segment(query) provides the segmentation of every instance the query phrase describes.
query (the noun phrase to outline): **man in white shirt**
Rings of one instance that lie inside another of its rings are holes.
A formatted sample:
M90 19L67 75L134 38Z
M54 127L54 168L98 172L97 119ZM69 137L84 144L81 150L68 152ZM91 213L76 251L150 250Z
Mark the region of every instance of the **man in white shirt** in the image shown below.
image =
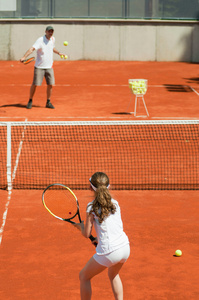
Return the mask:
M20 60L22 63L35 49L37 53L37 55L34 70L34 76L32 84L30 88L30 92L29 101L26 107L29 109L33 108L32 107L32 100L36 90L36 87L41 85L44 77L46 81L47 85L47 98L46 107L54 109L54 107L50 101L51 96L52 92L52 86L53 86L55 82L54 78L53 61L53 53L55 53L61 56L65 56L65 54L59 52L55 47L55 38L53 37L54 29L51 25L46 27L45 35L42 37L38 38L36 42L33 45L25 54Z

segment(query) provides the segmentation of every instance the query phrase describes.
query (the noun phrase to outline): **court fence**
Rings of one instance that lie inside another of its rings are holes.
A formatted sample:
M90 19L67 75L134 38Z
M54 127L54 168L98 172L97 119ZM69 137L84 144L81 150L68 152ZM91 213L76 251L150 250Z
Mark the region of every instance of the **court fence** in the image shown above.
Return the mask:
M199 18L199 5L198 0L186 1L188 0L109 0L75 0L77 1L69 0L12 0L8 1L3 1L0 4L0 18L50 18L48 19L57 18L120 18L127 19L125 18L142 19L171 19L175 20L184 19L195 20Z

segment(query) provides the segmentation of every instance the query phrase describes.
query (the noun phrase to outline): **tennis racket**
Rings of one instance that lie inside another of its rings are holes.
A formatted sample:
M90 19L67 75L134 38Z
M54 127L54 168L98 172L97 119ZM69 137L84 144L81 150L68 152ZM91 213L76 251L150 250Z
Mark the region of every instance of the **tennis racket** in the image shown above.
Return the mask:
M27 59L23 61L22 60L23 64L25 64L25 65L30 63L35 60L35 57L31 57Z
M73 220L77 215L80 224L81 222L81 218L79 208L79 204L76 196L72 190L66 186L62 184L52 184L50 185L44 189L42 196L42 201L44 206L49 213L56 218L60 220L68 222L72 224L78 224ZM96 239L91 235L89 238L92 242ZM97 246L97 244L95 241L94 245Z

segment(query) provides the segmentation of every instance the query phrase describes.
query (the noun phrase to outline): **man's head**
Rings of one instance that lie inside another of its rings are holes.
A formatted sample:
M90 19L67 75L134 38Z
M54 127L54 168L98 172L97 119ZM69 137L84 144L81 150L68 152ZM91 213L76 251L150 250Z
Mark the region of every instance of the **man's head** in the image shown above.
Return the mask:
M54 29L52 25L50 25L46 27L46 31L50 31L50 30L54 31Z
M45 32L47 40L48 38L49 40L52 36L54 32L54 30L53 26L50 25L46 27L46 31Z

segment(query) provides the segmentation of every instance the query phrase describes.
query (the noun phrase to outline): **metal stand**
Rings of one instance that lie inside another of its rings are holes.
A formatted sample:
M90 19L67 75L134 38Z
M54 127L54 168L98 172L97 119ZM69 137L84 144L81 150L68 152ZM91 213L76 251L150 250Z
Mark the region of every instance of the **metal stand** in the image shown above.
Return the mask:
M146 112L146 115L142 116L145 117L145 116L149 117L149 115L146 105L144 98L144 96L142 95L136 95L135 100L135 104L134 113L133 111L135 118L136 116L137 110L137 106L140 100L144 101L143 102L144 107Z

